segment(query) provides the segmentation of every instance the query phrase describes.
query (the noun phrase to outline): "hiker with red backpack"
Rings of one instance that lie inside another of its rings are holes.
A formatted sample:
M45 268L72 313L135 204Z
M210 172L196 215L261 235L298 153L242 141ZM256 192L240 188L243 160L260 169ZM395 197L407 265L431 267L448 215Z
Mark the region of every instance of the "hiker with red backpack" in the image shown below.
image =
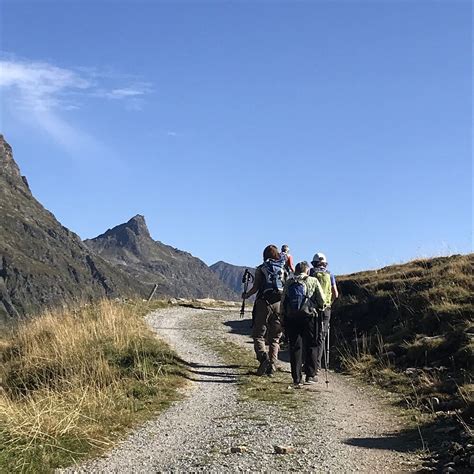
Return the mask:
M285 265L284 267L288 275L293 274L295 270L292 256L290 253L289 246L285 243L281 248L280 256L285 259Z
M328 264L325 254L319 252L314 255L312 262L313 267L310 272L310 275L317 278L323 290L324 300L322 308L318 310L318 324L316 340L316 351L317 355L316 364L316 376L321 368L322 357L325 352L325 342L328 335L331 315L331 306L334 301L339 295L335 278L327 268ZM326 359L326 370L329 364L328 357L329 350L327 350ZM329 340L327 346L329 349Z
M296 265L294 276L288 279L284 287L281 304L284 326L289 339L290 361L294 388L302 388L302 365L304 361L306 371L305 384L311 384L316 383L317 361L316 333L317 329L318 309L323 307L324 301L323 290L317 278L309 276L310 265L306 262L301 262Z
M282 331L280 316L280 302L284 284L284 267L287 260L280 256L278 249L275 245L268 245L263 252L263 263L256 268L253 286L249 291L242 294L243 300L257 293L256 300L254 304L252 335L254 342L254 348L259 365L257 375L267 375L272 376L276 369L276 363L278 358L279 344ZM265 346L268 340L269 347L268 353Z

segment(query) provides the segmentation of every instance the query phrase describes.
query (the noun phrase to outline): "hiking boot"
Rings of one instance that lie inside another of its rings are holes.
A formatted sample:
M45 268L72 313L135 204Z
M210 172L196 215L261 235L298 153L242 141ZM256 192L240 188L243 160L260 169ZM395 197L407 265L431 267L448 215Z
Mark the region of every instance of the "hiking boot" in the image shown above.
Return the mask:
M305 379L305 384L313 384L317 383L318 379L316 376L310 377L312 376L306 376Z
M266 371L266 375L270 377L273 377L277 369L276 370L276 365L272 363L270 363Z
M262 359L256 373L258 375L256 376L261 376L265 374L268 370L271 365L271 363L267 356L266 357Z

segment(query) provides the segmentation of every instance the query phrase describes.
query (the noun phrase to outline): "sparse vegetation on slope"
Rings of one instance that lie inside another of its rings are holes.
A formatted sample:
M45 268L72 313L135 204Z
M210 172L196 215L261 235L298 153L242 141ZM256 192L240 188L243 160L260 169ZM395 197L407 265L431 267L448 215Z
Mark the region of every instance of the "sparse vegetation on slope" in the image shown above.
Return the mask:
M166 344L155 338L144 322L143 315L153 308L143 303L122 303L103 301L98 304L81 308L74 311L48 313L20 325L1 341L0 350L2 360L0 398L0 472L48 472L57 467L71 464L91 454L103 451L128 428L166 406L177 397L176 389L183 384L185 372L175 355Z
M412 261L403 265L396 265L373 271L363 272L338 278L342 296L334 311L333 326L337 332L335 344L340 353L340 360L343 368L376 382L389 389L403 394L408 404L433 412L462 410L465 421L470 423L474 414L472 401L474 353L474 254Z

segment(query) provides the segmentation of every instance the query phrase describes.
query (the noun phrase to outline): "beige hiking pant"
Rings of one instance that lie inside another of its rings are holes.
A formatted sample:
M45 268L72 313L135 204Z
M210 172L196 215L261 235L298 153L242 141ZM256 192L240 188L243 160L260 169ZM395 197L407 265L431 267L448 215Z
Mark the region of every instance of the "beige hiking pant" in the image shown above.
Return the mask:
M280 302L269 305L262 299L257 299L254 307L255 317L252 332L252 336L254 340L254 347L257 359L260 362L267 357L266 342L269 345L268 356L271 362L275 364L278 357L279 345L279 341L282 334L282 328L280 320Z

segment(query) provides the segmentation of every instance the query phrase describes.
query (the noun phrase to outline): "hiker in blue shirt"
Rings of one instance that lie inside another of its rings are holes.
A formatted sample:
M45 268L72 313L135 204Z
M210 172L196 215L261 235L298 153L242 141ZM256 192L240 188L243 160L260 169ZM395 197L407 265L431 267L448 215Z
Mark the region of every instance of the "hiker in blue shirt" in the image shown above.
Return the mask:
M322 357L324 352L324 344L328 331L331 313L331 306L335 299L337 299L339 295L335 278L330 272L327 267L328 263L326 257L323 253L316 253L313 258L312 263L313 267L310 272L310 275L316 277L322 285L325 296L325 300L323 309L319 310L318 326L316 344L317 359L316 364L316 375L321 368Z

